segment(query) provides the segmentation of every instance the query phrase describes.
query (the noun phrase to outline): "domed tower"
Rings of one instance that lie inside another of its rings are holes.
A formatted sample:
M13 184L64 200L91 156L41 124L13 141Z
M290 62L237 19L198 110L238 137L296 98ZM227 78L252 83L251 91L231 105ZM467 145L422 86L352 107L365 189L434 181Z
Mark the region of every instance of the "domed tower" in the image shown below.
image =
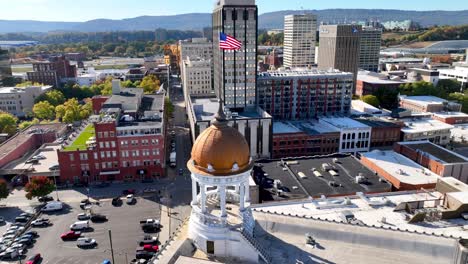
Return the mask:
M249 206L249 180L253 162L250 156L249 147L244 137L235 129L229 126L222 108L222 103L220 102L219 110L212 121L211 126L203 131L196 140L193 146L190 159L187 164L188 168L191 172L192 186L192 211L189 224L189 237L194 243L198 249L211 256L222 257L236 257L251 262L257 262L260 255L252 237L254 222Z

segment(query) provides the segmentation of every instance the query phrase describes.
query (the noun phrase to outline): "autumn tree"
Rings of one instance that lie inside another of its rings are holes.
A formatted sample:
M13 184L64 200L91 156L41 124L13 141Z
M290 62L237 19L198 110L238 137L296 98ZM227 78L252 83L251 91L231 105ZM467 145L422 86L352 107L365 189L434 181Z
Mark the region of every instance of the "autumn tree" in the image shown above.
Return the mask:
M21 122L18 126L18 128L22 130L30 126L35 124L39 124L40 123L38 119L36 118L30 121L25 121Z
M39 119L42 119L51 120L55 119L55 108L52 104L47 101L43 101L36 103L33 107L33 112L35 117Z
M139 86L139 87L144 89L144 93L146 94L150 94L154 93L158 91L160 87L160 82L156 77L155 75L149 75L144 77Z
M57 90L51 90L37 97L35 101L36 103L40 102L45 101L49 102L51 105L55 107L59 105L64 103L66 99L65 98L64 94L61 91Z
M0 112L0 132L2 133L6 133L10 135L14 134L16 132L17 126L16 127L17 122L17 118L9 113L4 112Z
M45 196L51 193L55 188L54 182L45 176L38 176L36 177L32 177L29 183L26 184L25 188L26 194L26 198L30 200L33 198L37 197L37 198Z
M4 179L0 179L0 200L3 199L7 198L9 194L8 184L7 183Z

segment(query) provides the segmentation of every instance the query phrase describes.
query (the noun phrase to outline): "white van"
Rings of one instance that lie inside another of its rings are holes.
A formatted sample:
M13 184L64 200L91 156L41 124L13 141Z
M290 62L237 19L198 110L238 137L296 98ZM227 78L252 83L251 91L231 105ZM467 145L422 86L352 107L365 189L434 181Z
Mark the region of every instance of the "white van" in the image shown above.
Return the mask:
M63 202L53 201L52 202L48 202L42 209L43 212L57 211L62 210L63 206Z
M73 231L79 231L84 229L88 229L89 227L89 221L78 221L74 223L75 224L70 225L70 229Z

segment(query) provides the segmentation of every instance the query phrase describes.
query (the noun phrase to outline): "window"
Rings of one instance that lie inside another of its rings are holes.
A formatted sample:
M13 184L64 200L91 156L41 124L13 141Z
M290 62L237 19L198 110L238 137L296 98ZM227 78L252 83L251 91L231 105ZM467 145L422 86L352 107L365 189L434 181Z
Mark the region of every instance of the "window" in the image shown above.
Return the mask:
M117 155L116 151L112 151L112 157L115 157L113 158L117 157Z
M111 147L114 148L116 147L116 142L115 141L111 141Z
M108 141L105 142L105 147L108 148L110 147L110 145Z
M100 148L104 148L104 143L103 142L99 142L99 146Z
M96 152L93 153L94 159L96 159L97 161L98 157L98 153Z
M69 157L70 161L74 161L74 154L69 154Z
M98 170L99 170L99 166L100 168L99 163L95 163L95 169Z
M106 155L108 159L109 158L111 157L111 152L110 151L106 151Z
M88 154L86 153L80 153L80 160L88 160Z
M104 132L103 133L103 137L106 138L108 137L108 132L106 131Z
M100 152L101 158L105 158L105 152L103 151Z

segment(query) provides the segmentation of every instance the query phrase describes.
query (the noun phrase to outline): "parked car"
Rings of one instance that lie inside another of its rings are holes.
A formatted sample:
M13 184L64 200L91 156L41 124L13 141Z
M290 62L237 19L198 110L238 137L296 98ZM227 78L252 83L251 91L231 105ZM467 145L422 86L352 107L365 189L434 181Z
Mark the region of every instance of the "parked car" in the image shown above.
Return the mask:
M134 194L130 194L126 196L126 203L129 204L134 204L136 200L135 199L133 195Z
M32 227L46 227L50 225L50 221L47 219L39 219L32 221L31 224Z
M135 189L125 189L127 190L123 190L122 193L123 195L127 195L131 194L134 195L136 193Z
M159 220L155 219L148 219L140 221L140 225L143 230L145 232L159 229L161 227L160 222Z
M19 215L22 217L26 217L30 218L34 215L31 213L25 212Z
M87 213L80 213L79 215L78 213L77 219L81 221L85 220L89 220L91 217L91 215Z
M44 213L45 212L57 211L62 210L63 206L63 203L61 202L55 201L51 201L53 202L49 202L41 209Z
M20 253L24 251L25 250L27 246L26 244L19 243L15 243L11 245L10 248L12 248L17 249Z
M112 205L114 206L118 206L122 204L122 199L121 201L120 197L116 197L112 199Z
M40 254L36 254L34 255L29 258L28 259L25 264L36 264L40 263L40 262L42 258Z
M32 159L42 160L47 158L43 155L43 154L39 154L32 157Z
M159 248L159 246L157 245L144 245L143 248L145 251L152 252L158 252Z
M101 214L93 214L91 217L91 221L94 222L104 222L108 220L106 216Z
M80 208L84 210L84 208L85 210L87 206L91 205L91 201L90 203L89 199L83 199L80 203Z
M24 223L28 222L29 221L29 217L21 216L19 216L15 218L15 222Z
M62 234L60 237L62 240L70 240L77 239L81 236L81 232L75 231L69 231L67 232Z
M139 241L139 245L141 246L148 245L153 245L158 243L158 238L153 236L147 235L146 235Z
M112 264L110 260L106 259L102 262L100 263L102 264Z
M156 253L152 252L150 252L143 250L139 250L141 251L136 251L136 258L139 259L143 259L147 260L151 259L154 255Z
M0 259L4 260L13 259L17 258L20 254L20 252L16 249L13 248L9 248L0 254Z
M52 198L54 197L48 196L43 196L37 199L39 200L37 201L42 202L47 202L55 200Z
M27 246L32 245L34 242L32 237L19 237L17 238L13 241L14 243L23 244Z
M32 158L27 160L26 159L25 164L35 164L39 163L39 160L38 159L34 159Z
M59 170L59 168L60 168L58 164L55 164L49 167L49 169L50 171Z
M74 223L75 224L70 225L70 229L73 231L80 231L86 229L90 228L89 227L89 221L78 221Z
M86 237L82 237L77 240L77 246L80 247L92 247L97 245L97 243L95 239L90 238Z
M29 230L31 231L27 231L22 235L31 235L33 237L38 237L39 236L37 232L35 231Z

